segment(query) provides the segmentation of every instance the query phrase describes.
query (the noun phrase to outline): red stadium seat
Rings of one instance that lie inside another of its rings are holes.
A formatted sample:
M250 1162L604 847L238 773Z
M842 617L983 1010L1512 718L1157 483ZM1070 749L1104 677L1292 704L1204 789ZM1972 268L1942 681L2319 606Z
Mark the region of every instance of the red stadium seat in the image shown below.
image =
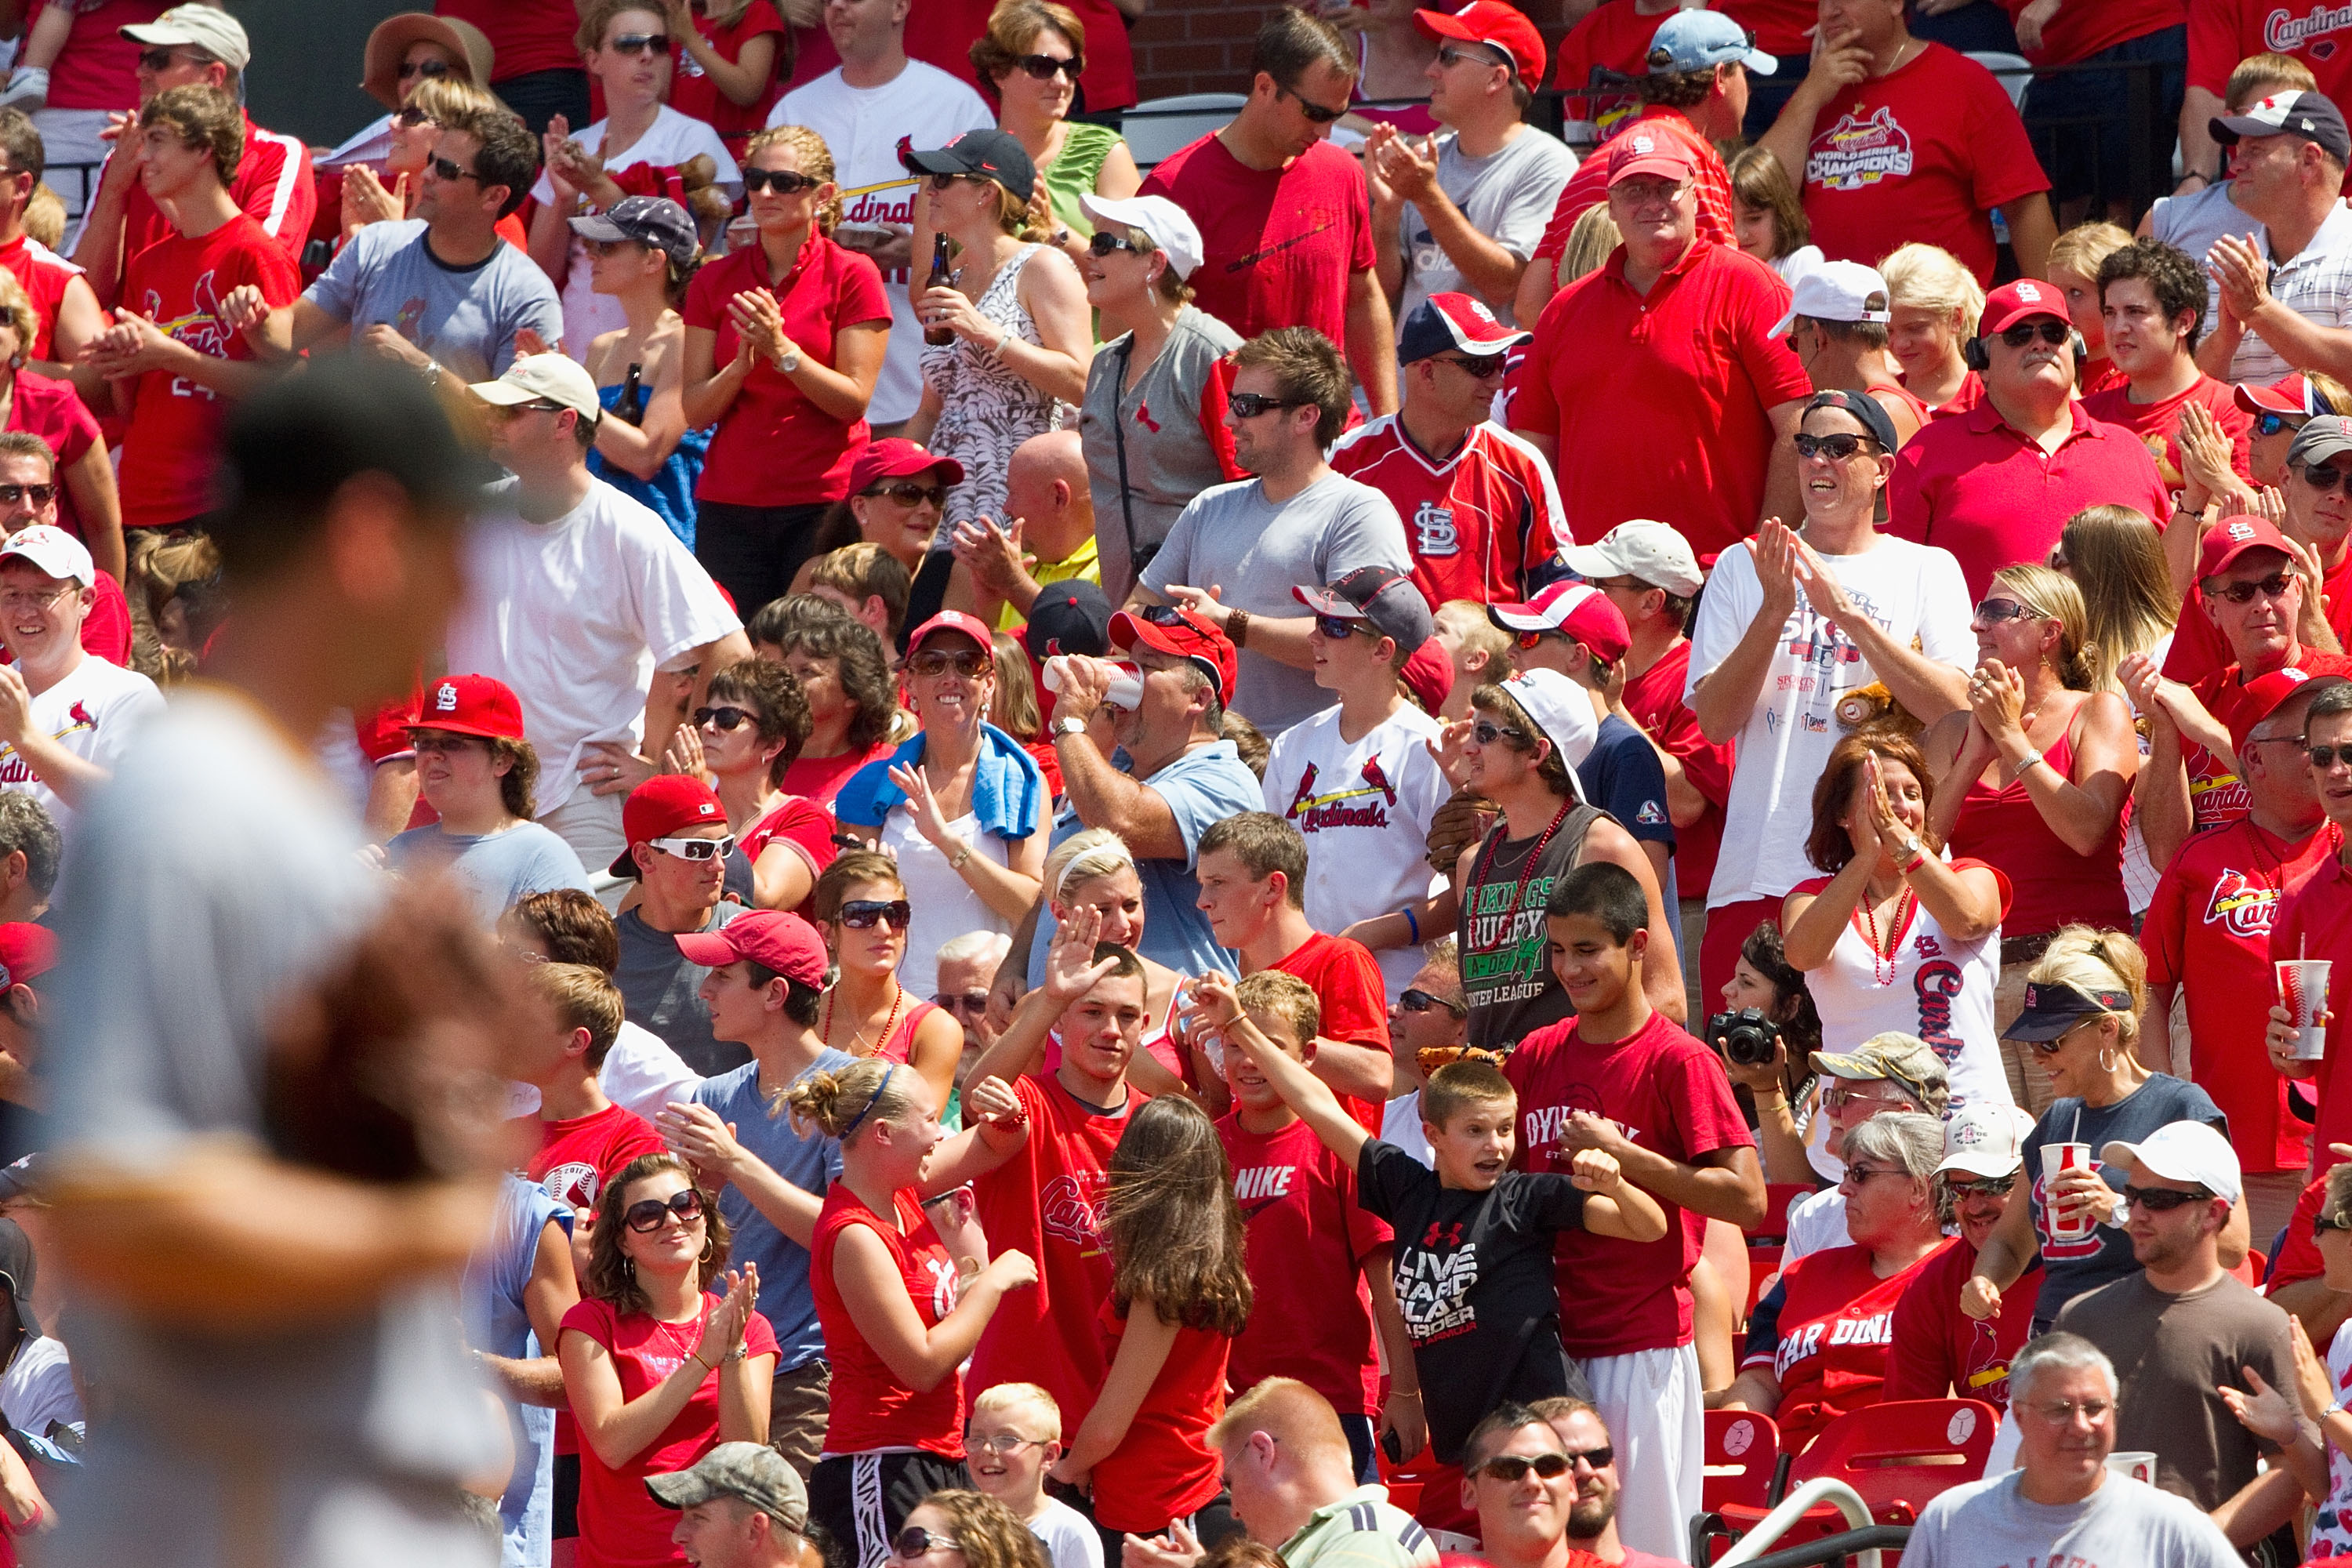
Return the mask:
M1980 1479L2000 1415L1991 1405L1972 1400L1943 1399L1885 1403L1853 1411L1834 1420L1797 1457L1790 1470L1788 1491L1816 1477L1832 1476L1852 1487L1870 1508L1875 1523L1909 1525L1929 1501L1946 1489ZM1811 1510L1780 1542L1790 1547L1847 1529L1836 1508L1825 1504ZM1734 1531L1745 1533L1770 1510L1760 1500L1728 1501L1717 1510Z
M1784 1240L1786 1237L1788 1210L1794 1201L1811 1194L1816 1189L1805 1184L1767 1184L1767 1210L1761 1221L1747 1232L1751 1239Z
M1748 1249L1749 1268L1747 1299L1740 1314L1740 1321L1744 1328L1762 1295L1775 1278L1780 1267L1783 1248L1777 1245L1757 1245L1751 1243Z
M1732 1410L1711 1410L1705 1413L1705 1475L1702 1504L1708 1511L1718 1511L1732 1501L1760 1507L1765 1503L1780 1446L1777 1426L1769 1417L1756 1413Z

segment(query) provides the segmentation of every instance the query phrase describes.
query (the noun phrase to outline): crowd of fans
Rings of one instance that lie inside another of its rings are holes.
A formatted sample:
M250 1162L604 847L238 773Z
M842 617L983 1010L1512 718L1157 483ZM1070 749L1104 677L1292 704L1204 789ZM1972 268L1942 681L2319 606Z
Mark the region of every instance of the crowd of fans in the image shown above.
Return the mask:
M2352 243L2344 18L2217 0L1603 0L1559 39L1504 0L1273 8L1227 123L1145 167L1118 129L1137 96L1124 0L449 0L375 28L361 72L385 115L330 151L255 126L243 107L256 40L213 5L52 0L23 22L0 130L0 1563L504 1563L582 1568L1581 1568L1685 1561L1722 1415L1769 1423L1791 1457L1902 1401L2000 1426L1983 1470L1942 1469L1906 1550L1925 1565L2295 1563L2352 1550ZM2013 48L2041 70L2023 100L1967 52ZM2139 213L2129 170L2179 158L2178 188Z

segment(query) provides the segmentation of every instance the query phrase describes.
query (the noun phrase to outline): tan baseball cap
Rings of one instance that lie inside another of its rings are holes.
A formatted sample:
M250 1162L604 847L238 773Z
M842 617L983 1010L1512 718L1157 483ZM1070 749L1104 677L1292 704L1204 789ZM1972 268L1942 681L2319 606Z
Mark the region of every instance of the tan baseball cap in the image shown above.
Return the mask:
M573 410L591 422L601 416L602 408L595 383L582 365L562 353L549 353L518 358L499 380L470 384L469 391L494 406L514 406L543 399Z
M119 27L118 34L137 43L154 46L187 46L201 48L241 73L248 67L251 57L249 39L243 26L226 11L214 5L192 3L176 5L162 13L152 22Z

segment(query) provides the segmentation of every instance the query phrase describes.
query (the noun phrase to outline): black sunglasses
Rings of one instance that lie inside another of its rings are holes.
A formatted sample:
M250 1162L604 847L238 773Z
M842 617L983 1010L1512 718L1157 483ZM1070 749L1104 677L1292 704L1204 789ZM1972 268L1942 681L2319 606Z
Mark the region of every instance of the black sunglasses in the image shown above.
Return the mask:
M2251 603L2258 593L2273 599L2283 597L2294 579L2291 574L2281 570L2257 581L2227 584L2210 590L2210 596L2221 598L2233 605L2242 605Z
M1376 637L1382 635L1368 622L1332 616L1318 614L1312 617L1316 631L1328 640L1341 641L1360 631Z
M920 1527L909 1527L901 1531L890 1542L891 1555L902 1560L911 1560L921 1557L937 1549L961 1550L959 1542L947 1537L935 1534Z
M1489 380L1502 374L1507 367L1507 356L1503 354L1478 356L1435 356L1440 363L1450 364L1475 379L1482 381Z
M28 496L36 505L46 506L56 497L58 488L55 483L21 484L6 483L0 485L0 502L13 506Z
M461 179L473 179L478 182L479 176L474 172L464 169L446 157L436 155L430 161L430 166L440 180L452 182Z
M614 52L626 57L635 57L655 52L667 53L670 47L670 38L665 34L629 33L617 36L608 47Z
M2016 600L1999 597L1991 597L1979 603L1974 608L1974 619L1987 626L1997 625L2004 621L2033 617L2037 615L2032 608Z
M924 486L908 481L898 481L876 486L862 493L870 498L887 497L904 506L912 507L926 503L935 506L943 506L949 487L936 484Z
M1867 446L1875 447L1876 444L1871 437L1849 433L1838 433L1826 436L1814 436L1800 432L1791 437L1795 449L1801 458L1825 456L1835 462L1852 459Z
M429 79L440 79L449 74L451 68L446 61L428 58L421 61L404 62L398 68L398 79L404 82L420 75Z
M1294 408L1307 405L1302 400L1278 398L1253 393L1234 393L1228 396L1228 405L1235 416L1244 419L1254 418L1271 410Z
M2299 465L2296 471L2305 483L2318 490L2325 492L2352 480L2352 471L2329 464L2315 465Z
M1139 246L1129 239L1106 232L1097 231L1089 238L1088 247L1089 253L1096 258L1104 258L1118 251L1126 251L1139 255L1146 253L1146 247Z
M2067 343L2073 331L2068 323L2050 319L2044 319L2037 322L2025 322L2009 327L2000 334L2002 342L2011 348L2025 348L2038 336L2046 345L2056 346Z
M1083 58L1075 56L1067 59L1061 59L1040 53L1034 53L1020 58L1014 64L1033 79L1042 82L1051 80L1057 72L1065 73L1073 84L1076 83L1084 68Z
M1573 1467L1573 1458L1564 1453L1552 1452L1530 1457L1504 1455L1492 1458L1479 1465L1476 1473L1507 1483L1515 1483L1524 1479L1531 1470L1541 1479L1554 1479L1568 1473ZM1594 1452L1613 1458L1613 1450L1602 1449ZM1595 1468L1601 1468L1609 1461L1605 1459L1595 1462Z
M977 184L989 184L991 177L985 174L967 172L950 173L935 173L929 175L929 188L936 193L943 193L950 189L959 182L970 182Z
M2321 1211L2313 1215L2313 1235L2315 1241L2329 1230L2352 1231L2352 1214L2339 1213L2332 1215Z
M1973 1196L1997 1197L2009 1195L2014 1186L2016 1177L2013 1173L2010 1176L1984 1178L1964 1181L1946 1177L1947 1189L1956 1197Z
M2299 431L2307 421L2308 416L2263 410L2255 416L2252 428L2256 434L2267 437L2288 432Z
M1400 1005L1407 1011L1415 1013L1425 1012L1433 1007L1442 1007L1456 1017L1466 1017L1466 1007L1436 996L1418 988L1408 988L1402 993L1399 999Z
M625 1222L631 1232L648 1234L660 1228L667 1218L674 1216L683 1224L691 1224L702 1218L705 1211L701 1194L693 1186L681 1190L667 1201L648 1198L631 1204L625 1212Z
M1346 108L1331 109L1307 100L1292 86L1277 86L1276 98L1287 96L1297 100L1304 116L1313 124L1330 124L1349 111Z
M837 916L838 923L846 929L868 930L884 921L900 931L906 931L911 919L911 905L906 899L892 900L850 900L841 906Z
M747 722L756 724L759 717L751 710L733 705L701 706L693 711L692 720L696 727L713 727L723 732L730 731Z
M2121 1192L2125 1201L2135 1208L2143 1208L2155 1213L2168 1212L2193 1203L2206 1201L2214 1195L2200 1188L2194 1191L2180 1191L2169 1189L2145 1189L2126 1184Z
M2352 744L2316 744L2306 747L2306 754L2312 766L2324 770L2332 766L2339 758L2348 765L2352 765Z
M169 68L177 60L198 66L213 63L209 57L194 57L181 56L172 47L155 47L141 50L137 57L138 67L146 70L159 73Z
M794 171L772 171L745 168L740 172L747 193L758 194L766 189L773 189L779 195L791 195L815 189L824 182L817 177Z

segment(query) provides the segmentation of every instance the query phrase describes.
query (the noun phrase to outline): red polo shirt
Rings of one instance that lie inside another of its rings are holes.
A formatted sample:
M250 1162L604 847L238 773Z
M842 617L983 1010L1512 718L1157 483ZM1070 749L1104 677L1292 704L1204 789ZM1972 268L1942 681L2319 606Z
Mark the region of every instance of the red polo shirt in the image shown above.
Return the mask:
M1626 250L1621 246L1601 268L1555 294L1539 318L1510 410L1513 428L1555 440L1564 520L1579 542L1594 542L1617 523L1635 518L1671 517L1704 563L1754 531L1761 506L1772 437L1769 409L1811 395L1811 383L1801 364L1772 330L1788 307L1790 290L1769 268L1734 248L1696 241L1643 296L1625 279Z
M2235 661L2231 650L2207 614L2200 585L2193 585L2176 621L2175 636L2162 672L2168 678L2190 686ZM2341 645L2352 647L2352 551L2348 551L2324 577L2321 591L2323 613Z
M2122 43L2184 24L2190 9L2184 0L2100 0L2091 5L2063 5L2044 26L2041 49L2021 51L2035 66L2073 65ZM2002 0L2013 21L2032 0ZM2213 5L2207 0L2200 0L2199 10L2228 10L2228 5ZM2283 9L2273 0L2272 12L2278 15ZM2249 53L2271 47L2260 44Z
M2169 515L2169 496L2146 447L2130 433L2091 418L2078 402L2069 405L2074 427L2054 453L2048 453L2008 423L1990 400L1963 415L1931 421L1900 451L1890 491L1888 533L1949 551L1959 561L1972 595L1982 596L1995 571L2018 562L2042 563L2073 514L2093 505L2116 503L2136 508L2155 520Z
M2341 977L2352 976L2352 879L2338 855L2324 858L2303 879L2291 883L2281 901L2268 945L2271 961L2307 956L2331 960L2330 999L2333 1018L2326 1029L2326 1052L2308 1087L2316 1093L2317 1114L2310 1140L2315 1176L2338 1163L2327 1147L2332 1142L2352 1141L2352 1073L2345 1069L2347 1053L2352 1053L2352 983ZM2274 1002L2276 991L2274 975L2263 994Z

